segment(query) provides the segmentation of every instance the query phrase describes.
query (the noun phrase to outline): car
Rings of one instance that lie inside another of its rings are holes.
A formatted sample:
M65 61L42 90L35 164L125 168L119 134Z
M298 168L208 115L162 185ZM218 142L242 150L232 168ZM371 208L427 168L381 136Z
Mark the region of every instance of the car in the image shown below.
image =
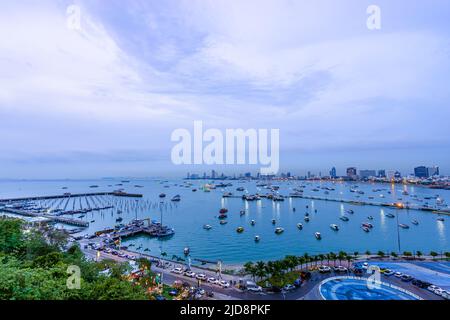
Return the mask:
M413 280L413 277L409 275L404 275L406 274L402 275L400 279L405 282L408 282Z
M103 251L106 253L111 253L112 251L112 249L111 248L107 248Z
M288 284L284 286L283 289L285 291L292 291L296 289L296 288L295 286L291 284Z
M295 284L293 285L297 287L301 287L301 286L303 282L303 280L299 278L300 279L296 279L293 284Z
M438 288L434 290L434 293L439 296L442 296L445 290L441 289L442 288Z
M126 254L122 252L120 252L119 251L118 256L123 258L126 257Z
M436 289L440 289L440 288L434 285L431 285L427 287L427 290L433 292L435 292Z
M112 254L117 256L118 254L118 252L114 250L111 252Z
M159 296L155 296L157 297L155 299L158 301L162 301L167 299L163 296L161 295L157 295Z
M394 273L395 272L389 269L386 270L382 273L386 276L388 276L388 277L393 275Z
M328 266L320 266L318 270L319 270L320 273L326 273L331 272L331 268Z
M395 272L394 275L395 277L399 278L403 276L404 275L400 272Z
M261 286L254 285L256 286L249 286L247 287L247 291L252 292L258 293L263 291Z
M230 283L228 281L222 280L219 282L219 284L221 287L226 288L230 287Z
M336 266L338 267L334 267L334 270L338 272L347 272L348 270L346 267L342 266Z
M212 291L207 291L206 294L207 297L214 297L214 292Z
M364 269L367 269L369 265L367 262L365 262L362 264L362 268Z
M198 294L202 296L206 294L204 293L206 293L204 289L200 288L198 288L196 292Z
M172 268L171 272L177 274L182 274L183 272L182 268L178 267L177 267L173 269Z
M445 290L444 290L441 296L443 298L447 300L450 300L450 292Z
M213 277L209 277L207 280L208 283L215 284L219 284L219 280L217 280L217 279Z
M184 275L188 277L194 278L196 275L196 273L191 271L188 271L184 272Z
M206 280L207 278L205 274L197 274L196 277L198 280Z

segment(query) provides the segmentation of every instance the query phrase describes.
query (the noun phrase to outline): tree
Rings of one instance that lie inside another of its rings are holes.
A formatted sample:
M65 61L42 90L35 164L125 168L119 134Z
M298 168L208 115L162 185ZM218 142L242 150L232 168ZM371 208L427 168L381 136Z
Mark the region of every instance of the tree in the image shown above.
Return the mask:
M391 252L391 256L395 257L399 257L398 256L396 252Z
M248 262L244 264L244 271L248 274L252 275L253 280L255 280L256 273L256 269L254 264L252 262Z
M266 265L263 261L258 261L256 264L255 268L256 270L256 276L260 278L260 279L264 278L267 274Z
M438 253L434 251L431 251L430 254L433 258L433 261L438 255Z
M381 251L378 251L377 255L382 258L386 255L385 254L384 252L380 250Z
M420 251L417 251L416 254L419 259L420 259L420 257L424 254Z

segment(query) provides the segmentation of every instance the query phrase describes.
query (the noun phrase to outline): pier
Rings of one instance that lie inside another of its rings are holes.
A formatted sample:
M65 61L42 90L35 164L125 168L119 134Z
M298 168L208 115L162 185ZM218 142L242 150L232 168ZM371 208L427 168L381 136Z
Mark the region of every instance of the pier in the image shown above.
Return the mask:
M66 224L81 227L88 227L90 223L77 219L69 218L50 215L48 214L36 213L28 211L21 210L9 208L2 208L1 211L12 214L24 216L28 217L43 218L47 219L49 221L57 222Z
M0 203L18 202L23 201L30 201L49 200L62 199L73 198L103 196L129 197L137 198L141 198L144 196L141 194L134 194L123 192L115 191L113 192L107 192L87 193L83 193L77 194L67 193L60 195L39 196L35 196L18 198L14 198L0 199Z

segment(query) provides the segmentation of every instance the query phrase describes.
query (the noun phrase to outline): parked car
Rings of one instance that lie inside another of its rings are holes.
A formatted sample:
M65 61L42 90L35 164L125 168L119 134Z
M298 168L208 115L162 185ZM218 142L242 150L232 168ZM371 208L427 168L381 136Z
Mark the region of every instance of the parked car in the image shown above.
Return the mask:
M173 269L172 268L171 272L177 274L182 274L183 272L182 268L178 267L177 267Z
M184 272L184 275L188 277L194 278L196 274L196 273L191 271L188 271Z
M388 276L388 277L393 275L394 273L395 272L389 269L386 270L382 273L386 276Z
M207 278L205 274L197 274L196 277L198 280L206 280Z
M296 289L296 288L295 286L291 284L288 284L284 286L283 289L285 291L292 291Z
M427 290L433 292L435 292L436 289L440 289L440 288L434 285L429 285L431 286L427 287Z
M207 280L208 283L214 284L218 284L219 281L215 278L213 277L209 277Z
M331 268L328 266L320 266L318 270L319 270L320 273L326 273L331 272Z
M301 286L303 282L303 280L301 279L296 279L294 282L294 286L298 287L302 287Z
M228 281L222 280L219 282L219 284L221 287L226 288L230 287L230 283Z
M408 282L413 280L413 277L409 275L404 275L406 274L402 275L400 279L405 282Z
M403 274L400 272L396 272L395 271L394 276L398 278L402 277Z

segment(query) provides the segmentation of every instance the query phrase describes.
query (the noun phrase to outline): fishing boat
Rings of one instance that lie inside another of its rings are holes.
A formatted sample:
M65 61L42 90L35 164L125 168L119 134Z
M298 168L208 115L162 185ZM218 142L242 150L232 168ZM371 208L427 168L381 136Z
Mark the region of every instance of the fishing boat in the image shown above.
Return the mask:
M272 224L275 225L276 224L276 220L274 219L272 219Z
M321 240L321 236L320 232L315 232L315 234L314 234L316 238L316 239Z
M405 224L400 223L399 226L400 227L404 229L409 229L409 226Z
M189 247L185 247L183 251L184 253L184 255L189 255L190 251L190 248Z
M220 220L220 224L223 225L227 224L228 222L225 220Z
M219 211L219 213L224 214L228 212L228 209L224 208L221 208Z
M177 202L181 200L181 199L180 195L174 195L176 196L172 197L171 201Z
M303 230L303 226L302 223L297 223L297 228L301 230L302 228Z
M413 221L412 219L412 224L417 225L420 223L415 219Z
M246 190L242 187L238 187L237 189L236 187L236 191L242 191Z
M347 210L346 212L350 214L354 214L354 211L351 209Z
M332 224L331 223L330 228L336 231L338 231L339 230L339 226L335 224Z
M166 196L166 194L162 193L160 194L159 195L160 198L165 198Z
M251 223L250 223L253 227L256 223L255 220L251 220Z
M369 232L370 230L368 227L362 226L362 228L365 232Z
M343 221L349 221L349 218L345 216L341 216L340 219Z
M240 212L240 216L244 216L245 214L245 210L241 210Z
M261 241L260 240L260 236L258 235L257 235L254 237L254 241L257 242Z
M121 217L120 217L116 219L116 222L120 222L124 219Z
M221 219L226 219L228 217L227 214L223 213L219 215L218 218Z
M367 217L369 220L373 220L375 218L373 216L369 216Z
M192 192L196 192L198 190L194 188L193 190L192 188Z
M203 229L208 230L209 230L213 227L211 225L207 224L206 223L203 227Z
M364 227L371 228L369 229L373 228L373 225L370 223L364 222L366 223L362 223L362 226Z
M386 214L386 217L391 218L395 218L395 215L391 214L393 213L390 213Z
M280 234L284 232L284 229L282 227L278 227L275 229L275 233L278 234Z
M443 222L444 220L445 219L441 217L436 219L438 220L436 221L440 221Z
M310 220L310 218L309 217L305 217L304 220L305 222L309 222Z
M244 227L241 226L236 229L237 233L241 233L244 232Z

